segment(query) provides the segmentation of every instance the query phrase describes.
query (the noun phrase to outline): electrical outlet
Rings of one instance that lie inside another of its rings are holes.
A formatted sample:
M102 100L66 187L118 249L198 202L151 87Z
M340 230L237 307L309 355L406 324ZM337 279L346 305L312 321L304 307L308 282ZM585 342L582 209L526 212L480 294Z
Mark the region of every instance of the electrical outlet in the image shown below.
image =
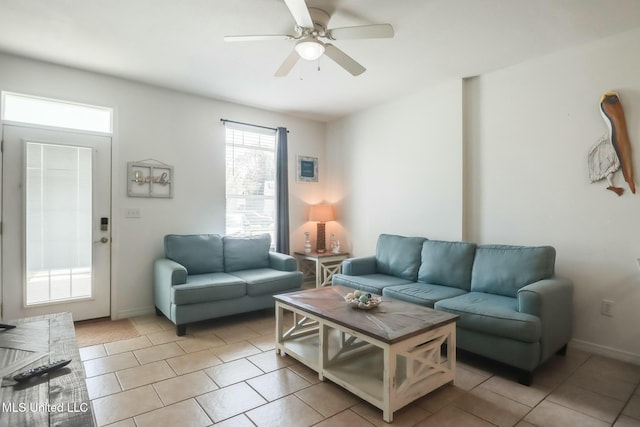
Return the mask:
M125 217L128 218L141 218L141 209L139 208L125 208Z
M637 258L636 260L638 268L640 269L640 258Z
M614 302L613 301L604 299L601 303L601 314L605 316L613 317L613 306Z

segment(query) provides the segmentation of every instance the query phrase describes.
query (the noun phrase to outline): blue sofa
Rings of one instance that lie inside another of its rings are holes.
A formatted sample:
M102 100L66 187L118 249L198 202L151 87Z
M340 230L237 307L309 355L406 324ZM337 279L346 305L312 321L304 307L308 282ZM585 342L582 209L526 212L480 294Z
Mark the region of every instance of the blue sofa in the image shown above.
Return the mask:
M247 237L220 236L215 234L177 235L172 234L164 237L165 257L155 260L153 277L154 299L157 315L163 314L177 326L177 335L186 335L186 325L193 322L268 308L275 305L273 295L299 289L303 281L303 274L297 270L297 263L292 256L269 251L271 238L269 234Z
M340 274L334 275L333 283L453 313L459 316L457 330L457 347L520 369L520 383L530 384L533 370L555 353L564 354L572 333L572 312L573 286L571 280L554 276L555 249L549 246L533 247L498 245L478 245L474 243L429 240L424 238L389 235L380 235L377 244L376 255L345 260Z

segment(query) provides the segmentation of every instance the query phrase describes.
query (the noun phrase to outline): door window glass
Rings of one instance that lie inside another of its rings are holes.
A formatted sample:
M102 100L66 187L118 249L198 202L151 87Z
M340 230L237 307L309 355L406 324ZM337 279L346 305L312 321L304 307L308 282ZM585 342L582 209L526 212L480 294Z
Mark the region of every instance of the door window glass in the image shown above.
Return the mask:
M27 142L26 147L25 225L26 245L26 301L28 305L73 299L91 297L92 257L92 153L91 148Z

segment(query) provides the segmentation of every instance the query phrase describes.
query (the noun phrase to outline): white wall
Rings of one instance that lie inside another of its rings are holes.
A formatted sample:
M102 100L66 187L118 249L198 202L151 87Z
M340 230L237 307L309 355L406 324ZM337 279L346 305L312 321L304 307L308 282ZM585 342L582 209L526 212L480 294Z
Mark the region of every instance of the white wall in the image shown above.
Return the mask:
M640 176L640 56L640 29L581 47L561 52L472 79L465 84L465 97L471 103L466 106L467 160L465 227L470 231L468 237L474 241L532 245L551 244L557 248L556 273L572 278L575 284L575 312L574 343L594 351L604 352L629 360L640 361L640 333L636 326L640 321L640 272L635 260L640 256L640 194L632 195L619 172L616 177L616 184L626 189L622 198L605 189L605 182L590 184L586 162L588 150L607 129L598 109L601 95L610 89L619 92L629 128L637 184ZM614 300L613 317L601 316L601 299Z
M320 157L323 166L324 124L280 114L186 94L107 76L0 54L0 90L10 91L111 107L115 108L116 118L113 152L113 216L113 301L112 314L116 319L152 311L152 261L163 254L162 237L168 233L224 233L225 203L224 129L219 120L223 118L274 127L283 126L289 129L289 146L290 212L292 249L296 249L296 243L305 241L302 229L306 221L307 200L319 199L324 192L323 183L308 185L295 182L295 156L299 154ZM173 199L155 199L127 198L126 193L126 162L150 158L174 165L175 185ZM124 208L139 207L143 213L140 219L124 218Z
M598 109L601 94L612 89L619 92L625 110L632 146L636 177L640 177L640 57L634 53L640 51L640 29L477 77L426 88L327 125L327 156L331 173L326 195L340 207L340 222L329 224L346 235L353 255L368 255L374 253L377 234L384 232L444 239L523 245L553 245L557 250L556 272L575 281L573 346L640 363L640 334L635 325L640 323L640 272L635 260L640 257L640 194L631 194L619 171L615 182L626 189L622 198L605 189L606 183L589 183L586 159L589 148L607 129ZM614 300L613 317L600 315L602 299Z
M346 249L356 255L368 255L374 253L377 236L381 233L422 236L438 239L460 239L462 235L462 81L454 80L431 87L421 89L393 101L327 124L327 156L330 170L327 198L338 205L338 222L328 224L342 239Z

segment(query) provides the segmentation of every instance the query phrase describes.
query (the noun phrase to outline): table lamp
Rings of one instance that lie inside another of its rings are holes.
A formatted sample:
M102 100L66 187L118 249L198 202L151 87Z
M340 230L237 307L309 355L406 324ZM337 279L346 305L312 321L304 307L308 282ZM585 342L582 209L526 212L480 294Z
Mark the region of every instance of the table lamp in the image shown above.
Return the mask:
M325 223L329 221L333 221L336 219L334 209L332 205L322 204L317 205L311 205L309 213L309 221L317 221L317 231L316 252L321 253L326 252L326 246Z

